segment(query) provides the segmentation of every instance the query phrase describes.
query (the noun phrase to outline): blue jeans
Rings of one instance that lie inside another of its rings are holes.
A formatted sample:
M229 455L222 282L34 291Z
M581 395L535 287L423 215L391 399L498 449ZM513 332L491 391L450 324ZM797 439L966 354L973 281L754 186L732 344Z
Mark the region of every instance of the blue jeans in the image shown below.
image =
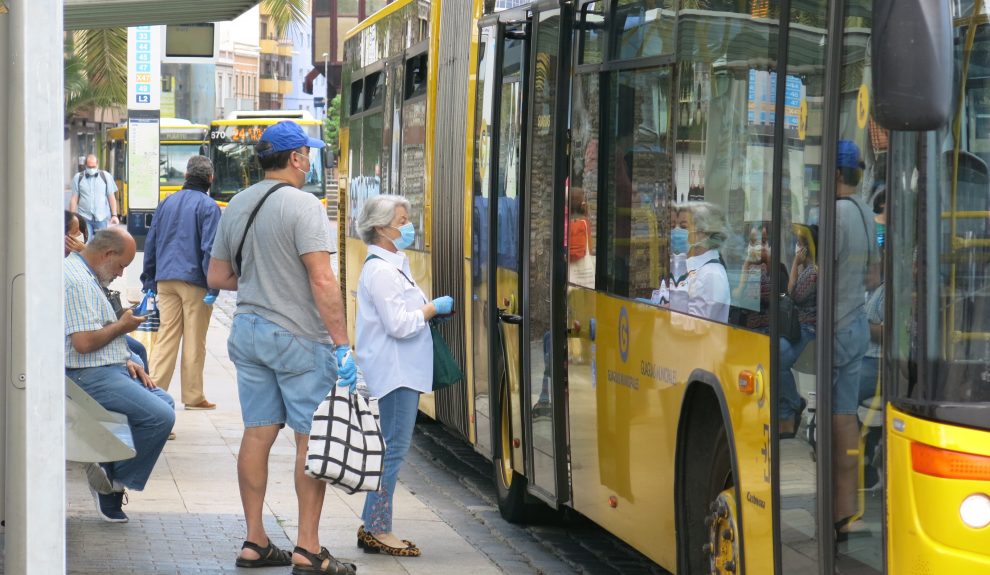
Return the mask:
M66 369L66 375L107 410L124 414L128 420L136 452L135 458L104 465L110 478L130 489L141 491L151 474L175 421L174 407L170 396L161 389L149 390L129 376L126 366L120 364L92 368Z
M125 335L125 339L128 347L132 354L132 361L140 363L145 370L150 375L147 351L144 345L139 341L129 335ZM141 361L134 360L134 355Z
M107 229L109 224L109 218L105 220L101 220L97 221L86 218L84 218L87 229L87 238L91 240L95 231L103 229Z
M792 419L800 409L801 400L793 373L791 369L798 359L807 345L815 339L816 335L812 328L801 323L801 336L798 342L794 343L785 338L780 338L779 357L780 366L779 371L779 392L778 413L780 419L786 421Z
M832 410L835 415L857 415L860 392L860 375L862 360L868 348L869 340L869 327L865 312L854 317L847 325L835 331L833 345L832 389L833 398Z
M409 449L416 419L420 392L405 387L396 389L379 399L380 425L386 447L384 456L382 481L378 491L367 495L362 515L366 531L373 534L390 533L392 529L392 519L393 515L392 502L400 468Z

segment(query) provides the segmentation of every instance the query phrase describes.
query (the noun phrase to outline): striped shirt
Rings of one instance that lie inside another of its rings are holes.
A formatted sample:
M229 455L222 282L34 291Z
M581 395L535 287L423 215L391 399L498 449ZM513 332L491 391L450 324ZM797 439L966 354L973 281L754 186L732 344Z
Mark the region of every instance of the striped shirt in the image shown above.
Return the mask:
M65 308L65 367L71 369L97 367L111 365L124 364L130 356L124 336L119 336L103 347L93 352L85 354L79 354L71 344L71 335L78 332L97 331L101 329L107 324L115 322L117 318L112 306L100 286L95 275L86 261L77 253L72 253L63 260L65 288L64 296Z

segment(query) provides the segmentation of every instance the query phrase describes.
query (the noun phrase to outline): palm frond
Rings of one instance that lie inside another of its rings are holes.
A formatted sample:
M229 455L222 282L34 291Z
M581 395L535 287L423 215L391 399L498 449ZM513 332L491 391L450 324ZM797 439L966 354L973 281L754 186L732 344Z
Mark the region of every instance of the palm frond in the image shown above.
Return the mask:
M82 61L91 90L93 105L109 107L125 105L127 93L127 30L123 27L80 31L78 38L77 51Z
M261 0L262 11L269 13L269 21L276 37L280 39L284 37L290 30L298 29L306 20L307 16L307 0Z

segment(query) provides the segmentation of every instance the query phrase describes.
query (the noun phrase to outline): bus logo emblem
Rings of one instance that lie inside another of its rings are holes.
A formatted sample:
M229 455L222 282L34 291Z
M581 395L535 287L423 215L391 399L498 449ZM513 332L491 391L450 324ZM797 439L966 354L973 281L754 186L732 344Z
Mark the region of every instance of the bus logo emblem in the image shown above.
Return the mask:
M630 342L629 337L630 328L629 323L629 316L626 307L622 306L619 317L618 332L619 350L621 359L623 363L627 362Z

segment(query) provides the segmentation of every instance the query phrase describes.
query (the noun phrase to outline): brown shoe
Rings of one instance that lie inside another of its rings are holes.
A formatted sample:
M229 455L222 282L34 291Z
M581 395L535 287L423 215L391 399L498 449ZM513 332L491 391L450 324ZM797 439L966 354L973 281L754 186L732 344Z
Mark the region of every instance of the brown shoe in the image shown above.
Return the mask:
M174 440L176 439L176 435L175 432L170 432L170 433L168 436L167 440Z
M406 547L392 547L380 541L373 535L364 529L363 525L358 529L357 540L357 546L362 549L367 554L376 554L381 553L393 556L402 557L421 557L421 551L414 543L408 540L402 540Z
M216 409L216 404L204 399L204 400L197 404L191 405L188 404L184 406L186 410L212 410Z

